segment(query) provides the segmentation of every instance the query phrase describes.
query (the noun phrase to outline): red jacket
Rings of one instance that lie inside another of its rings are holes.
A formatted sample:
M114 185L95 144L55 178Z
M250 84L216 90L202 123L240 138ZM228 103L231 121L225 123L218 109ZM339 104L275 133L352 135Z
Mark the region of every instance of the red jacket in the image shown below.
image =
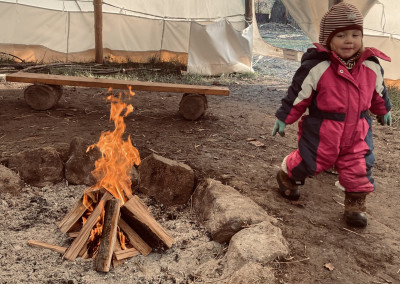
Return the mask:
M287 124L291 124L303 117L299 123L298 141L299 148L290 154L286 162L289 176L296 180L304 180L305 177L316 174L335 165L343 174L339 173L339 180L344 187L350 191L372 191L375 186L370 171L374 162L371 126L372 121L368 114L368 110L375 115L384 115L392 108L383 79L383 70L380 65L377 57L390 61L389 57L374 48L366 48L350 73L345 66L334 53L327 50L320 44L315 44L316 48L309 49L303 56L300 67L295 74L287 95L282 100L282 106L276 111L276 117ZM307 109L309 114L303 116Z

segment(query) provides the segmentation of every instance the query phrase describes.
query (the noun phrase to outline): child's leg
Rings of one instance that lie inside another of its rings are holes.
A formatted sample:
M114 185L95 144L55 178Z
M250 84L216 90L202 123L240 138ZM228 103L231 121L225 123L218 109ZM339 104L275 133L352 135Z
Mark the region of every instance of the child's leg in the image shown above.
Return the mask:
M367 225L366 206L366 198L367 194L373 191L375 187L374 180L372 176L372 168L374 163L374 159L372 137L372 133L369 131L365 140L360 142L352 147L351 149L346 149L339 157L336 164L339 174L339 182L345 189L345 205L344 218L347 224L354 227L364 227ZM356 149L360 149L357 153Z

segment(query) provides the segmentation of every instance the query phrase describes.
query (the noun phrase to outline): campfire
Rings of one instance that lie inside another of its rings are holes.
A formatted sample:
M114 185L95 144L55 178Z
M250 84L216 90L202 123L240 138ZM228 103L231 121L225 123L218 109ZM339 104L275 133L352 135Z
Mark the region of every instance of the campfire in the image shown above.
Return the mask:
M109 95L106 100L111 103L110 118L114 123L115 127L114 131L108 131L102 133L97 144L91 145L88 150L97 147L101 153L101 158L95 162L95 169L92 173L97 182L94 186L87 188L80 199L59 224L60 231L67 234L74 239L70 246L66 248L31 240L30 245L54 250L63 254L63 258L71 261L78 257L95 259L95 270L108 273L112 265L116 268L124 259L141 254L146 256L153 250L160 250L170 248L174 241L150 213L147 207L131 189L131 171L133 166L141 164L138 150L133 146L129 136L126 141L122 138L126 127L123 119L133 111L132 105L123 102L123 98L131 98L134 94L130 89L128 93L121 93L117 96Z

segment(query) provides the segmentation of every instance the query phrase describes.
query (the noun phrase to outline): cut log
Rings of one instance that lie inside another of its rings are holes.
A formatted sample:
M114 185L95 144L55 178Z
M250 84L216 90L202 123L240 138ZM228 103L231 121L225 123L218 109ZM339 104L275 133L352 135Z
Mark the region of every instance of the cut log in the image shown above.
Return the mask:
M106 192L88 218L86 222L83 226L79 234L68 248L63 257L68 260L74 260L78 255L82 248L85 244L89 237L93 227L96 223L98 218L102 212L103 208L104 208L105 202L113 198L112 195Z
M36 110L47 110L51 108L56 105L60 98L62 94L62 89L60 86L40 84L35 84L27 87L24 91L24 97L27 104L32 108Z
M184 94L180 102L179 107L179 112L185 119L190 120L196 120L202 117L204 114L208 106L207 103L207 99L205 95L199 94Z
M132 246L139 251L142 255L147 256L152 250L152 248L134 231L121 217L118 223L118 224L120 228L125 234L129 240Z
M67 233L75 224L82 216L86 211L87 210L85 206L83 204L83 197L81 197L79 201L75 204L74 208L64 217L58 225L59 228L62 233Z
M112 262L114 269L125 261L125 259L117 260L115 254L122 250L120 243L117 238L115 242L114 248L113 259L112 257Z
M134 248L129 248L131 249L119 250L114 252L114 256L116 260L121 260L135 256L140 254L139 251Z
M49 244L42 242L33 240L29 240L28 243L28 245L35 247L48 249L64 254L67 249L67 248L50 244Z
M134 228L136 233L150 245L153 249L170 248L174 241L173 239L162 227L153 217L150 213L146 205L135 195L129 200L121 208L121 216L123 220L133 228Z
M113 252L115 243L117 239L117 232L120 209L121 199L112 199L107 201L105 208L104 224L103 225L102 234L100 240L100 244L95 262L95 267L96 271L103 272L107 272L110 270Z

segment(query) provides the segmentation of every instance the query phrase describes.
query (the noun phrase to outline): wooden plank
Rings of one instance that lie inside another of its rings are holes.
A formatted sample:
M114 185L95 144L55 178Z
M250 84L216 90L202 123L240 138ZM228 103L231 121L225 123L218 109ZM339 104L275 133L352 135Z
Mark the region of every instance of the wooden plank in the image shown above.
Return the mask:
M182 93L190 93L210 95L216 95L229 96L229 90L227 87L215 86L208 86L192 85L178 84L164 83L146 82L121 80L97 78L93 78L70 76L57 75L33 73L18 72L6 75L6 81L15 82L20 82L36 84L61 85L65 85L85 87L111 88L116 89L123 89L127 90L130 86L133 91L169 92Z
M123 220L133 228L135 228L136 233L143 239L153 248L169 248L173 245L174 240L154 218L150 213L146 205L141 201L137 195L135 195L121 207L121 216Z
M95 267L96 271L101 272L107 272L110 270L112 258L114 250L114 246L117 239L117 232L120 209L121 199L112 199L107 201L105 208L104 224L103 225L102 234L100 240L100 244L97 255L95 261Z
M28 245L35 247L48 249L64 254L67 249L67 248L50 244L49 244L42 242L33 240L29 240L28 243Z
M134 231L121 217L118 223L118 224L120 228L125 234L129 240L132 246L139 251L142 255L147 256L152 250L152 248Z
M106 201L112 199L112 195L106 192L88 218L86 222L83 226L79 234L68 248L63 257L68 260L74 260L78 255L82 249L85 245L90 235L91 231L102 211L104 207Z

